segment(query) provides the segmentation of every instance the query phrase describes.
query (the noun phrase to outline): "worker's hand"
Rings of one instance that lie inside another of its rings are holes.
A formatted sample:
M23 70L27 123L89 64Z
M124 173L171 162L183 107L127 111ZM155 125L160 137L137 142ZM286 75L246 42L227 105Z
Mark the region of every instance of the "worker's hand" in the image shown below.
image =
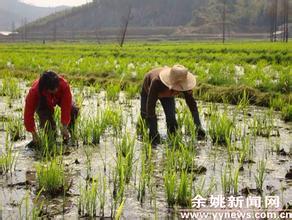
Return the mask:
M206 134L205 130L201 127L200 126L197 130L197 136L198 140L202 140L205 139L206 135Z
M39 142L39 137L36 131L35 131L31 133L32 135L32 140L35 145L37 145Z
M64 142L65 141L68 141L70 136L69 133L68 129L66 125L63 125L61 129L61 133L63 137Z

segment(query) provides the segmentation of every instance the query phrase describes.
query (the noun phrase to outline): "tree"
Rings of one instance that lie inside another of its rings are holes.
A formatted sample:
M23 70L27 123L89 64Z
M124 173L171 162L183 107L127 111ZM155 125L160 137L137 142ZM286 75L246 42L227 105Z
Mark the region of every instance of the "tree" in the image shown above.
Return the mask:
M131 13L132 13L132 6L130 5L128 5L128 8L126 16L122 16L121 21L122 21L121 32L119 36L119 43L120 47L124 47L123 46L125 40L126 34L128 27L130 21L133 17Z
M289 22L289 4L288 0L283 0L283 7L284 7L283 11L284 15L283 34L283 40L284 42L288 42L288 38L289 32L288 28Z
M226 0L223 0L223 3L222 8L223 6L222 15L222 39L224 45L225 42L225 32L226 22L225 24L226 20Z
M271 0L270 5L270 40L271 42L275 42L277 39L277 33L278 19L277 21L278 13L278 0Z

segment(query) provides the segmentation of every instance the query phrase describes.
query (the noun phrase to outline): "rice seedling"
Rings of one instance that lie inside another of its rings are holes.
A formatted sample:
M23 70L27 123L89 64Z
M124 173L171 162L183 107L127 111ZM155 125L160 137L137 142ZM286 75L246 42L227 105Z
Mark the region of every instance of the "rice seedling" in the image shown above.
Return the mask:
M86 184L83 188L80 184L79 189L80 195L78 199L78 212L80 216L87 216L90 218L96 217L97 215L97 211L98 191L98 179L94 177L90 183L86 183Z
M41 189L36 196L36 197L33 202L33 206L31 209L29 202L29 192L27 191L25 195L22 199L19 205L19 213L20 219L27 219L36 220L41 218L43 214L44 200L43 202L40 198L42 191ZM22 215L22 208L24 202L25 204L25 216Z
M46 125L45 128L39 130L38 133L38 139L36 145L36 150L40 155L41 157L46 158L59 154L63 152L63 148L62 145L59 147L57 147L56 133L54 130L46 128L48 127Z
M69 187L69 186L65 177L65 173L64 166L61 159L59 159L56 157L49 162L42 164L38 164L36 165L37 177L38 188L39 190L43 189L45 193L49 194L53 196L57 195L61 192L67 191Z
M249 98L247 93L245 89L241 95L239 95L238 99L239 101L237 105L237 109L242 110L246 110L250 104L250 98Z
M100 117L96 117L91 121L90 125L92 137L92 144L95 145L99 144L100 142L101 135L103 134L106 128L104 124L103 119Z
M107 184L106 180L106 176L103 176L102 181L100 184L99 190L98 193L98 198L100 210L100 214L101 218L103 218L105 214L105 210L106 196Z
M288 122L292 121L292 105L286 105L288 106L284 106L281 111L281 116L284 121Z
M84 100L84 96L83 93L79 92L76 92L76 95L74 92L74 97L75 103L76 105L82 107L83 105Z
M11 99L16 99L21 97L21 91L19 87L18 80L16 78L9 76L7 76L2 79L2 83L0 85L0 96L6 96Z
M175 205L176 201L176 185L177 179L175 171L171 172L172 171L166 171L164 175L164 184L167 201L167 203L169 207L173 207Z
M146 179L147 177L146 170L145 166L142 166L141 169L139 177L138 191L137 200L142 204L144 201L145 196L146 192Z
M189 176L187 171L182 171L180 177L180 181L177 190L177 203L182 207L188 207L191 205L192 193L192 176L193 175Z
M276 140L275 141L271 141L272 148L272 152L276 152L277 155L279 155L281 150L280 147L281 147L280 144L280 138L276 138Z
M182 144L184 144L184 142L183 135L179 132L178 132L174 134L169 134L167 140L167 142L168 146L175 149L180 148L178 147Z
M86 146L85 148L84 146L84 150L86 161L86 179L90 179L92 170L92 156L93 150L90 146Z
M197 142L196 127L194 123L193 118L188 108L184 108L180 110L178 114L178 125L181 129L182 133L185 134L184 138L187 145L192 146L194 146ZM175 134L177 135L181 132L179 131Z
M123 164L125 172L125 179L126 183L129 183L132 175L133 161L134 157L135 137L131 138L129 133L128 133L124 135L121 140L118 141L117 146L117 152L118 156L122 155L121 161Z
M146 143L148 138L149 139L147 127L146 122L139 114L137 121L136 128L136 134L144 140L145 140Z
M139 85L135 85L131 84L132 85L127 85L125 89L125 91L127 99L132 99L136 98L138 93L139 93L140 87Z
M103 113L104 121L106 127L111 127L113 130L115 135L120 134L118 133L122 130L123 120L122 110L120 109L116 109L108 107L107 107Z
M236 150L236 147L234 143L229 140L227 140L227 149L228 157L228 161L231 162L234 160L234 154Z
M118 100L120 91L121 91L120 84L116 83L117 84L111 83L109 84L108 84L106 88L107 100L111 101L115 101Z
M6 137L5 147L5 151L3 152L1 152L0 159L0 174L5 174L9 172L13 172L15 168L18 154L15 151L14 153L14 148L12 144L9 142L8 135Z
M24 138L25 137L25 133L22 120L20 117L16 117L18 118L12 118L8 120L7 125L7 131L10 136L10 139L13 141L17 141Z
M140 201L141 205L144 201L145 195L146 194L146 190L147 178L149 181L149 175L147 173L147 157L146 153L142 151L141 154L140 158L141 162L140 173L139 178L138 191L137 200Z
M208 187L207 185L206 187L206 178L202 176L198 182L198 183L193 184L194 188L194 194L196 195L200 195L205 198L209 197L210 195L214 190L216 186L216 181L214 177L213 176L210 182Z
M221 115L217 112L213 114L212 114L210 118L209 127L209 134L213 142L213 143L220 144L227 144L228 140L231 140L233 129L234 131L234 126L233 122L229 119L226 112L225 112Z
M125 200L124 198L123 200L117 209L115 213L115 220L119 220L120 219L124 208Z
M81 138L84 146L85 145L89 145L87 144L91 143L91 137L90 124L90 120L88 119L82 119L80 124L79 131L79 135Z
M234 172L231 174L233 174L231 180L232 178L232 184L233 194L236 195L238 194L238 190L239 178L239 173L240 167L236 168L235 168Z
M222 168L221 175L221 182L222 192L225 194L229 194L231 191L232 182L232 178L231 173L230 166L228 163L226 166Z
M261 160L258 162L257 171L257 172L255 176L257 190L258 189L261 193L263 189L263 184L266 177L266 162L265 160Z
M271 134L274 128L274 125L273 114L272 110L269 110L268 112L261 117L259 116L254 116L254 118L251 125L249 126L252 130L253 135L255 136L270 137Z
M77 117L77 118L73 127L69 128L70 134L70 142L71 140L70 144L73 146L77 146L79 145L80 135L79 137L80 131L79 133L80 124L79 126L80 122L80 117Z
M193 147L189 147L181 143L179 146L179 147L176 152L176 161L177 167L175 168L181 171L184 170L190 173L194 170L195 166L194 160L195 156L195 150Z
M59 128L62 126L61 121L61 108L57 107L54 109L54 113L53 117L56 124L56 127Z
M106 124L104 118L105 117L102 117L101 113L97 113L95 117L90 119L84 119L81 121L81 125L79 131L80 131L80 135L82 139L84 145L92 144L93 145L97 145L100 143L100 139L101 137L104 133L106 129Z
M113 172L113 204L111 208L111 216L114 216L115 213L114 213L116 209L118 204L121 204L124 198L125 184L125 172L122 159L122 155L120 154L117 159L116 166Z
M241 139L241 148L240 146L239 151L238 160L240 164L242 164L246 162L249 162L251 160L252 154L250 139L250 137L246 136Z

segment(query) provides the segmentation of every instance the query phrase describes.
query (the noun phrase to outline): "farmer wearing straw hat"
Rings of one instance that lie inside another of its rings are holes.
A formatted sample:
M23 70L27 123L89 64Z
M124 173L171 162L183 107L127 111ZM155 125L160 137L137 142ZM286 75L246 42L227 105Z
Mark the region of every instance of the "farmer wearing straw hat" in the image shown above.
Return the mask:
M56 128L56 124L54 120L54 106L59 105L61 109L61 120L62 126L61 130L63 137L64 141L68 142L69 136L69 132L73 130L75 121L77 117L79 109L76 107L72 101L72 96L69 84L64 78L60 76L56 73L52 71L45 71L40 77L40 78L35 81L30 89L25 101L24 118L24 123L26 130L32 134L33 139L34 140L27 145L33 147L38 142L38 136L35 125L34 114L37 113L39 117L40 121L40 127L43 128L46 126L54 131Z
M182 92L189 108L191 112L193 119L197 129L197 134L199 139L203 139L205 136L205 132L201 125L198 111L196 102L193 96L192 91L196 84L196 79L194 75L187 70L184 66L180 65L175 65L171 68L167 67L161 68L157 68L152 70L145 76L142 89L141 96L141 115L142 119L146 120L147 124L149 128L149 136L151 141L154 146L160 143L160 138L157 127L157 118L155 112L156 103L159 98L166 116L167 129L169 134L173 134L176 130L178 126L175 115L175 101L174 96Z

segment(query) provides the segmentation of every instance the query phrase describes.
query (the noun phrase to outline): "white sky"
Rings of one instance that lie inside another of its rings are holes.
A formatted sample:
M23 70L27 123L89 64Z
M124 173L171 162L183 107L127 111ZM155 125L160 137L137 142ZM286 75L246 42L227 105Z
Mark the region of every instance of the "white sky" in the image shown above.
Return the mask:
M18 0L20 1L29 4L42 7L47 7L62 6L66 5L67 6L76 6L84 4L88 2L90 2L93 0Z

